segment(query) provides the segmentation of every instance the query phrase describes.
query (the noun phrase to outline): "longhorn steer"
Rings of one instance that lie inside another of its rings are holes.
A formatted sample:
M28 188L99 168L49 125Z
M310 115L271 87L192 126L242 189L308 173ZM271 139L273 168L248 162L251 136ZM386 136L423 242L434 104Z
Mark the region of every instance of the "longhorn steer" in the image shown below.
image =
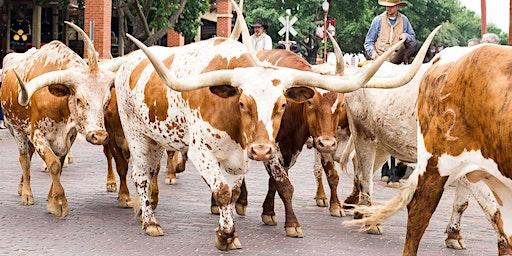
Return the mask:
M499 235L498 244L499 255L509 255L512 251L510 246L512 231L512 202L509 197L512 190L511 156L508 152L511 127L510 123L512 106L508 99L509 95L512 48L505 46L484 45L480 47L473 47L473 51L459 58L460 54L454 58L441 52L441 60L434 63L424 76L421 82L418 99L418 133L417 137L418 147L418 166L398 195L388 202L385 206L370 217L351 223L366 224L377 224L390 216L403 206L408 205L408 220L406 241L403 253L407 255L416 255L419 243L432 215L438 204L446 184L458 181L460 186L466 184L466 189L476 196ZM463 192L458 188L454 209L466 208L468 191ZM451 234L448 226L448 240L462 241L456 228L456 234ZM478 188L486 185L497 199L495 201L486 188ZM457 215L453 221L457 224Z
M113 84L114 74L98 66L95 52L92 43L84 32L75 25L68 23L84 37L84 41L88 49L89 65L75 53L61 42L55 41L45 45L38 50L30 50L23 54L8 54L4 60L3 73L3 82L0 91L0 100L5 113L5 119L6 123L13 134L20 153L19 159L23 172L18 191L24 205L32 205L34 201L30 183L30 163L34 150L38 153L48 167L53 181L48 196L48 211L56 216L63 217L68 214L68 205L60 179L63 161L71 146L78 131L92 144L103 144L108 135L104 128L103 117L103 109L106 105L110 97L109 89ZM29 81L25 86L24 81Z
M365 86L394 87L401 84L378 80L366 84L391 52L382 56L367 70L353 78L324 76L313 73L285 68L279 68L262 64L240 42L219 38L173 48L154 47L148 48L130 36L144 52L136 51L117 73L115 86L118 99L119 112L133 161L132 175L140 200L142 225L146 233L153 236L163 235L163 231L158 224L151 207L157 207L158 189L152 189L151 200L149 194L149 175L154 176L159 172L158 163L164 150L187 151L190 159L210 187L219 206L220 218L215 238L216 248L224 250L241 248L232 219L232 210L240 192L240 185L247 170L248 158L259 161L271 159L276 153L275 140L286 105L286 99L301 103L314 95L314 91L305 85L346 92ZM148 57L155 69L149 65L144 54ZM242 13L235 4L237 13Z

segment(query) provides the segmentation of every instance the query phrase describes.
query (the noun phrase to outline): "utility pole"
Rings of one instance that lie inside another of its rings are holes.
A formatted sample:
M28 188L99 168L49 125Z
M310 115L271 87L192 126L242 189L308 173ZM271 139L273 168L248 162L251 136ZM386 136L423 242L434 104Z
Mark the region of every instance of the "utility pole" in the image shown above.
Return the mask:
M511 45L512 45L512 0L510 0L509 5L509 25L508 40L508 44Z

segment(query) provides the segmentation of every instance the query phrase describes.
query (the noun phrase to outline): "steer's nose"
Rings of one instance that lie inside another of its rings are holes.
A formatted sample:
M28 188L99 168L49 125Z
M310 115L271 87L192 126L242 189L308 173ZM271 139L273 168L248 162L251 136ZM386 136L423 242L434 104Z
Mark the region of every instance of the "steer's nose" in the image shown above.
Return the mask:
M273 156L275 152L275 148L270 144L254 143L249 146L248 158L258 161L264 161L268 160Z
M329 153L334 151L335 149L336 151L337 142L335 138L331 136L321 136L315 139L316 149L323 153Z
M88 132L86 136L86 140L90 143L96 145L101 145L105 144L108 138L108 134L106 131L102 130L96 130L98 131L94 131Z

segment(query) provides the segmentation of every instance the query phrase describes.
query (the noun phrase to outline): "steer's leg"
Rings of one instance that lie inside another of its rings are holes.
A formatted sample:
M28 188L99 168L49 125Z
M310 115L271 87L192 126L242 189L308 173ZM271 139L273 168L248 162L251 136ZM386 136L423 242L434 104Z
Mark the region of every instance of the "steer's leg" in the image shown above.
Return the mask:
M326 174L328 183L330 188L330 216L341 217L345 216L345 213L341 206L337 193L338 184L339 180L339 176L334 166L334 161L331 154L321 154L321 162L324 170Z
M285 210L285 227L286 235L290 237L304 237L303 232L293 210L292 201L294 189L292 184L288 177L287 171L285 167L280 164L279 157L276 156L270 160L264 163L271 180L273 179L275 186L275 188L284 204ZM263 214L262 217L263 220Z
M390 155L384 150L378 146L374 150L375 153L372 170L373 170L372 175L368 176L363 176L361 183L362 184L366 182L371 185L367 187L369 188L368 193L361 192L360 204L365 205L371 205L372 201L373 189L373 179L374 173L379 171L382 167L385 162L389 159ZM368 234L381 235L383 231L382 227L379 223L375 225L369 225L366 230ZM362 216L358 213L353 213L355 218ZM365 186L362 186L362 191L365 191Z
M277 225L277 220L275 214L274 208L275 194L277 190L276 187L275 181L270 175L268 182L268 187L267 194L264 201L263 206L262 205L263 211L261 217L262 221L267 225L271 225L272 226Z
M168 158L167 159L167 174L165 179L165 183L169 185L171 185L176 184L176 180L177 178L176 174L179 173L183 172L185 170L185 166L187 159L187 153L182 153L178 151L167 151Z
M120 184L118 195L118 203L120 207L125 208L133 207L133 203L131 200L127 184L126 178L128 170L128 163L129 159L122 153L122 149L116 145L111 148L111 152L115 162L116 166L116 170L119 176Z
M106 188L108 192L115 192L117 189L116 181L113 170L112 161L112 151L110 148L110 144L108 144L103 146L103 151L106 157L107 161L107 169Z
M438 164L437 157L431 157L428 161L425 172L419 178L418 185L411 202L407 205L408 213L407 232L403 255L416 255L419 244L424 232L428 225L431 217L437 207L442 195L447 177L440 177L437 166Z
M364 140L357 140L357 138L355 142L356 158L355 162L357 167L354 171L355 177L354 185L358 184L360 196L358 204L367 205L371 205L371 194L373 191L373 183L372 179L373 173L373 168L375 160L376 150L376 146L371 142ZM358 216L354 216L359 218L363 216Z
M498 234L498 238L497 242L499 255L512 255L512 247L508 238L508 237L503 228L504 219L502 217L503 213L499 212L497 201L489 187L482 182L474 183L470 182L464 177L459 180L458 187L463 186L470 191L477 201L481 207L484 212L487 219L491 224Z
M236 202L235 207L237 214L242 216L245 215L247 206L248 204L247 196L248 196L245 180L245 178L244 177L240 190L240 194Z
M158 163L157 167L150 170L150 174L149 172L150 177L150 181L151 201L151 205L154 211L157 207L159 198L158 176L158 175L160 168L160 164Z
M130 148L131 157L133 161L132 176L139 198L140 210L138 213L142 222L142 226L145 231L145 233L151 236L159 236L163 235L163 231L155 218L153 210L151 206L150 191L150 173L153 173L157 169L164 150L157 143L143 135L133 134L127 131L126 136L128 140Z
M193 139L189 147L190 153L190 158L213 193L213 197L219 209L219 225L216 231L215 242L215 246L220 250L224 250L241 249L241 244L237 235L232 214L235 207L234 205L240 193L240 187L245 173L245 169L237 175L231 174L225 169L210 150L211 145L201 144L199 140Z
M62 169L62 166L60 158L54 154L45 138L43 133L38 129L33 131L32 141L37 152L45 163L48 169L51 176L52 182L48 195L48 199L47 208L48 212L58 217L63 217L67 216L68 212L68 205L67 200L65 196L64 190L60 181L60 177Z
M463 213L466 209L468 205L471 194L469 187L461 181L459 181L456 190L456 194L453 205L451 218L445 232L447 234L447 238L445 240L445 245L449 248L460 250L466 247L463 239L460 233L460 221Z
M165 180L165 184L169 185L173 185L176 184L176 164L178 164L178 162L175 162L175 159L178 159L178 155L181 153L174 151L167 151L167 174Z
M322 164L321 160L322 156L319 152L315 150L315 153L314 174L317 186L316 194L315 199L317 206L322 207L326 207L328 206L327 197L324 190L323 183L323 178L322 180L324 170Z
M21 201L23 205L34 205L34 200L31 188L30 179L30 165L32 156L34 152L34 149L32 145L29 141L26 135L13 129L13 134L15 139L18 146L19 154L19 160L22 170L22 174L19 185L18 189L18 193L21 197Z

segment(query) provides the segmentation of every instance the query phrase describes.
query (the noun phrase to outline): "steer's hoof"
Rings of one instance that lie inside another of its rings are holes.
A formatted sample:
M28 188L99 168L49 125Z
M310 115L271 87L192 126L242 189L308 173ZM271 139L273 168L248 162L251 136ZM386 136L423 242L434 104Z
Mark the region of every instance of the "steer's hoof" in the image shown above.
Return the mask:
M115 181L113 182L107 182L106 187L107 192L116 192L117 190L116 182Z
M157 224L150 224L152 225L148 225L145 229L145 233L150 236L156 237L157 236L163 236L164 234L162 228Z
M369 227L368 225L366 232L369 234L378 235L382 235L383 231L382 227L379 225L370 225Z
M243 216L245 216L246 212L246 210L247 206L245 205L239 204L241 203L236 203L235 207L236 211L237 214Z
M232 250L241 249L242 247L240 240L237 237L233 238L228 238L226 242L222 242L218 236L216 236L215 240L215 244L216 248L223 251L227 251Z
M334 206L330 208L330 215L336 217L345 217L346 215L345 211L338 205L334 205Z
M134 206L134 204L130 197L125 195L121 195L120 197L119 195L118 201L119 207L124 208L133 208Z
M328 206L328 202L327 198L323 197L325 198L317 198L319 197L315 198L316 202L316 205L320 207L326 207Z
M445 241L445 245L449 248L457 250L461 250L466 249L465 243L463 239L458 239L460 240L454 239L446 239Z
M177 183L177 179L176 178L172 178L166 177L165 180L165 184L170 185L175 185Z
M218 206L211 206L211 214L218 215L220 214L220 211Z
M301 228L302 227L285 227L286 233L286 234L288 237L303 238L304 236L304 234Z
M400 183L395 181L391 181L393 182L388 182L386 186L387 187L393 188L397 189L400 188Z
M274 215L261 215L261 218L263 222L267 225L273 226L277 225L277 223L276 216Z
M65 197L61 197L63 198L49 198L48 202L47 207L48 212L56 216L57 217L65 217L67 216L69 212L67 200Z
M23 195L21 196L22 198L22 205L32 205L34 204L34 200L33 195Z

